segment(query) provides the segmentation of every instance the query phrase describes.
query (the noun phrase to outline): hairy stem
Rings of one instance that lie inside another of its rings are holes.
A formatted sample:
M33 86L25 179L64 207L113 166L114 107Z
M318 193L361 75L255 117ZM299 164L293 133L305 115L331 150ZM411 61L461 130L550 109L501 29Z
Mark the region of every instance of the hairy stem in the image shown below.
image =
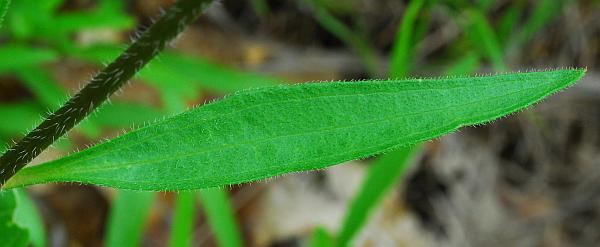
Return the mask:
M20 141L6 151L0 158L0 187L10 178L49 146L92 112L122 86L160 52L164 49L165 45L182 32L187 25L194 21L204 8L212 0L179 0L168 9L160 19L147 30L121 55L98 74L81 90L59 109L46 118L40 125L30 132Z

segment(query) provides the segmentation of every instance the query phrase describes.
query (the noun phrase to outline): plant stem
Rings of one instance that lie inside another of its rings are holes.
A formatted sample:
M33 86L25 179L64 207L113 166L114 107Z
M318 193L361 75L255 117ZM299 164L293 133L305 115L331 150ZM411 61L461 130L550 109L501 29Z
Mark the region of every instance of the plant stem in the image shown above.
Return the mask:
M212 0L179 0L168 9L160 19L147 30L124 52L114 61L92 78L90 82L59 109L46 118L40 125L30 132L20 141L6 151L0 158L0 187L10 178L49 146L92 112L117 90L127 82L141 69L160 52L164 49L165 45L169 43L191 23Z

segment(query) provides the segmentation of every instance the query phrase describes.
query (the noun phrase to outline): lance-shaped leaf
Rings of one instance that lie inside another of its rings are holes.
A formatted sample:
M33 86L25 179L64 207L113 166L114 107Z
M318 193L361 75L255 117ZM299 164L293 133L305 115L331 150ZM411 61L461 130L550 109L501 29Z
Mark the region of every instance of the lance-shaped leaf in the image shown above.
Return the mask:
M292 172L319 169L350 160L367 157L396 149L402 146L428 140L453 131L462 126L484 123L524 108L574 83L585 74L583 69L507 74L483 77L461 77L438 79L313 83L265 88L245 91L131 132L115 139L75 154L44 164L24 169L6 183L6 188L49 182L80 182L133 190L181 190L205 188L247 182Z

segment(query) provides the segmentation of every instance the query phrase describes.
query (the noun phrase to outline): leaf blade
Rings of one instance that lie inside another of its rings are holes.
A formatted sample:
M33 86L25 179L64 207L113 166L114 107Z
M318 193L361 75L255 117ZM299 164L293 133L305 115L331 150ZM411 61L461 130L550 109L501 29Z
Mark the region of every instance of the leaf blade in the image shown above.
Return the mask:
M81 182L134 190L183 190L205 188L247 182L288 173L322 168L353 159L362 158L393 150L403 146L435 138L464 126L484 123L524 108L574 83L584 75L585 70L575 69L498 75L485 77L459 77L443 79L416 79L410 80L316 83L249 90L137 130L103 144L58 160L25 169L6 183L6 188L49 182Z
M242 238L239 231L239 227L235 219L234 210L230 201L229 196L226 190L219 188L203 189L199 191L199 198L212 231L219 246L224 247L238 247L242 246Z
M365 179L366 179L361 186L360 190L352 201L344 220L339 236L335 246L343 247L347 246L353 238L360 230L367 220L369 214L387 192L403 173L405 169L411 162L415 155L420 149L420 145L407 146L385 155L381 158L375 161L371 166Z
M140 246L146 223L153 203L154 193L129 191L122 190L124 191L118 191L114 201L111 205L111 208L106 229L107 234L105 241L105 245L109 247L116 247L120 246L125 247L129 247Z

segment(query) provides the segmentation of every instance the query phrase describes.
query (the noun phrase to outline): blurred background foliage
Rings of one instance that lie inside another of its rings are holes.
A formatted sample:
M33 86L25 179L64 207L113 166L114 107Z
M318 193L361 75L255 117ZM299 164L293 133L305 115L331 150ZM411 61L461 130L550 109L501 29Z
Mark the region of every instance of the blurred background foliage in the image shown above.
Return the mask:
M587 67L591 74L598 72L600 45L600 2L593 0L416 0L410 1L388 0L224 0L216 3L167 50L140 72L119 94L38 158L34 163L54 159L66 153L84 148L128 130L244 89L307 81L440 76L503 72L532 68L540 69L565 66ZM420 169L402 175L411 160L422 165L438 145L434 141L423 148L410 148L342 168L281 178L274 181L198 192L160 193L117 192L113 190L88 186L59 185L37 186L29 190L31 201L24 189L17 194L27 207L20 214L33 235L30 242L35 246L214 246L334 246L401 246L436 245L436 233L405 237L416 231L438 231L409 225L410 230L383 231L370 225L369 214L386 198L394 196L388 191L399 186L411 190L409 182L419 178L421 190L405 191L406 197L417 202L429 193L437 193L436 181ZM2 149L32 128L82 86L102 65L110 62L173 1L145 0L13 0L0 31L0 140ZM404 207L426 226L431 223L432 204L428 203ZM466 239L442 242L460 246L487 243ZM311 204L314 211L305 212L297 206ZM525 112L531 121L541 118L535 113ZM375 240L368 238L369 229L376 229ZM592 225L591 230L600 233L600 225ZM523 242L514 242L524 246L534 246ZM590 241L600 240L597 233Z

